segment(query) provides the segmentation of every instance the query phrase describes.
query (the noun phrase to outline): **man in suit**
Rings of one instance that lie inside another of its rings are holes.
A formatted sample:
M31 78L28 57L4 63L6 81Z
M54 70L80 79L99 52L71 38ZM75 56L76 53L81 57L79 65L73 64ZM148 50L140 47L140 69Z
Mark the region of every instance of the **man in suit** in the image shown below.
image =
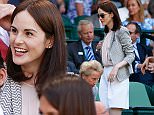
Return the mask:
M148 85L152 86L154 83L154 74L147 71L144 75L141 72L141 68L144 61L147 56L152 56L152 49L151 51L150 47L144 46L143 44L139 43L137 43L137 39L140 38L141 29L139 25L138 24L134 22L129 22L131 23L128 23L127 27L130 32L131 37L133 46L134 47L135 59L133 63L132 62L134 72L135 73L130 76L130 81L140 82L145 84Z
M73 62L71 63L75 65L77 71L79 71L80 67L80 65L83 63L81 62L92 60L96 60L100 62L101 62L101 58L100 53L99 51L96 51L96 44L98 43L93 42L94 38L94 28L92 22L91 22L87 20L80 20L79 24L78 25L78 33L80 40L76 42L71 43L67 45L68 51L68 61ZM90 53L90 57L89 55Z

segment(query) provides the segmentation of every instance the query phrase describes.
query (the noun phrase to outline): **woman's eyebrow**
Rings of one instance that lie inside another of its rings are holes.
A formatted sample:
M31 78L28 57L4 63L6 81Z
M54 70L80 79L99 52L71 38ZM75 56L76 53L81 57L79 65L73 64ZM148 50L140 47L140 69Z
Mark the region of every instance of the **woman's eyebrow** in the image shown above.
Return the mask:
M24 29L24 31L33 31L37 33L37 31L33 29Z

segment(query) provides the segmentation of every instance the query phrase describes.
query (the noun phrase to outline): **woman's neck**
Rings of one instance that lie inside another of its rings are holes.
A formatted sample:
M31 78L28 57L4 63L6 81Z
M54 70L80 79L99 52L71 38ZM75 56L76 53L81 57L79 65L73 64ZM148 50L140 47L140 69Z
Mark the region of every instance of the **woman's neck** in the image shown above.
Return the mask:
M137 15L132 16L132 21L135 21L140 22L140 18L142 18L138 16L140 15L135 14Z
M113 27L113 20L112 20L108 23L107 27L109 28L110 31Z
M38 67L34 66L27 67L25 66L21 66L23 72L26 77L30 78L31 79L24 81L27 83L31 85L34 85L35 81L38 71Z
M24 83L28 84L32 86L35 86L35 77L33 77L31 79L24 81Z

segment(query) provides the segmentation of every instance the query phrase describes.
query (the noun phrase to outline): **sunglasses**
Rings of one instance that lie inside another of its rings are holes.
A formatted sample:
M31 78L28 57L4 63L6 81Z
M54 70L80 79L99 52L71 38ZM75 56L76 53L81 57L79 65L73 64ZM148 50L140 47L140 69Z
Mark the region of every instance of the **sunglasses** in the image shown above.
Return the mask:
M129 31L130 34L136 34L136 32L133 32Z
M100 13L102 14L97 14L98 18L102 17L100 18L102 18L106 17L104 16L108 14Z

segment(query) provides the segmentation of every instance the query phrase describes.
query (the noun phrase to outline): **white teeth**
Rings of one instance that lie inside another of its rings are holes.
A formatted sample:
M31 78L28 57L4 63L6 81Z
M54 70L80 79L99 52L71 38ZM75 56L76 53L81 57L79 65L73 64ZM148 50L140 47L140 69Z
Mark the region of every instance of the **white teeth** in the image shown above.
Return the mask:
M18 48L15 48L15 51L18 52L23 52L23 53L27 52L27 50Z

